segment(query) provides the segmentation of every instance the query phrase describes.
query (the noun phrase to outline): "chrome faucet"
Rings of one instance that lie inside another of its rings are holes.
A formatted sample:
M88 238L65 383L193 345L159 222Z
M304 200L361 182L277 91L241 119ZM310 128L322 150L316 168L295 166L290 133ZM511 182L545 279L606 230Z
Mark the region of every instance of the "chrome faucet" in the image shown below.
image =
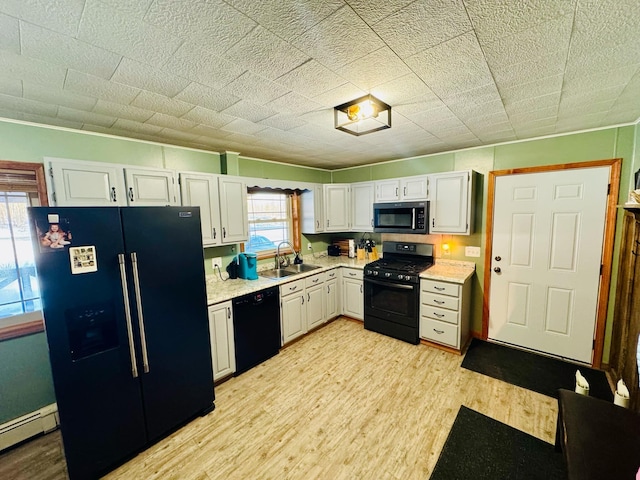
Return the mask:
M281 259L280 252L280 247L284 244L289 245L294 254L297 254L292 244L288 241L283 241L278 244L275 259L275 268L277 269L284 266L285 267L290 265L290 258L285 255Z

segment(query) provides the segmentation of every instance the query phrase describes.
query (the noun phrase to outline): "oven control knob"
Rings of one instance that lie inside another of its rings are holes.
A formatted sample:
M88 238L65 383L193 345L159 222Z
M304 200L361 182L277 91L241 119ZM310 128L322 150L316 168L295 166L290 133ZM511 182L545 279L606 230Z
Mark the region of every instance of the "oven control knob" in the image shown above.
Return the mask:
M403 280L404 279L404 275L400 274L399 274L397 278L400 280Z
M385 277L391 277L391 273L387 273L389 272L385 273Z
M378 276L379 272L376 270L377 271L373 271L373 275L376 276Z
M368 275L372 275L372 270L366 270L366 272L364 272Z

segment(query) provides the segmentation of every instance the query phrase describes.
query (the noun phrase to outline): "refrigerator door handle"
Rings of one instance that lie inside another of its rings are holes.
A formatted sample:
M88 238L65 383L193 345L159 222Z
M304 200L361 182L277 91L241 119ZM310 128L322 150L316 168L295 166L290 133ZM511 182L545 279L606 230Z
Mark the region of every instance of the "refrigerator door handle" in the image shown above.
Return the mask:
M124 254L118 254L118 259L120 270L121 282L123 297L127 330L129 345L129 350L131 361L133 379L138 377L137 363L134 345L132 323L129 299L125 268L125 259Z
M147 348L146 337L142 307L142 302L140 290L137 256L136 252L132 252L131 257L136 303L138 318L142 350L143 368L145 374L150 372Z

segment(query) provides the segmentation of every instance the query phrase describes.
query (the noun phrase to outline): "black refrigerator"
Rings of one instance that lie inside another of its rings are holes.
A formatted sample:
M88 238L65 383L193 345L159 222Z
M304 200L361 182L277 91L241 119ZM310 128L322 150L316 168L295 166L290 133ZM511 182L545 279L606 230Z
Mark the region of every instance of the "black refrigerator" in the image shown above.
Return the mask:
M35 207L29 211L50 358L68 471L71 479L97 478L192 418L210 412L214 407L213 379L199 208L194 207Z

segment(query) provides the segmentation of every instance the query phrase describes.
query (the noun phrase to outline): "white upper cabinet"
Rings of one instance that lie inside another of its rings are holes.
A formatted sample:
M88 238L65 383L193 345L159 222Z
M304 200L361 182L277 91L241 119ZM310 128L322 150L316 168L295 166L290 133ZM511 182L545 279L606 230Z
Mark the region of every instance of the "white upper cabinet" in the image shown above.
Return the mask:
M350 184L324 184L324 199L325 231L330 232L344 232L350 230Z
M98 162L84 162L69 160L45 158L45 166L48 170L47 180L50 204L58 206L123 206L127 204L122 166Z
M322 184L318 184L312 189L304 191L301 196L301 210L302 214L301 221L301 232L304 234L314 234L324 232L324 225L323 188Z
M181 172L179 175L180 179L180 188L182 205L189 206L200 206L201 224L204 246L211 246L221 244L222 233L220 225L220 215L218 185L218 176L210 174L185 173Z
M381 202L408 201L428 200L428 175L420 175L418 176L406 177L384 180L375 182L375 202Z
M174 171L159 169L135 168L125 167L124 171L128 205L133 206L160 206L177 205L179 204L176 193L176 176Z
M363 182L351 184L351 231L364 232L373 232L373 214L374 192L374 182Z
M155 206L178 205L176 192L176 175L173 170L133 167L123 165L51 158L44 161L49 163L49 173L48 177L51 205L62 206Z
M429 176L431 192L430 199L430 233L451 234L470 234L473 230L473 213L472 204L475 181L473 171L458 171L445 173L433 174Z
M223 175L218 178L219 195L220 205L220 214L222 234L222 243L238 243L248 241L247 186L241 177L236 177Z

